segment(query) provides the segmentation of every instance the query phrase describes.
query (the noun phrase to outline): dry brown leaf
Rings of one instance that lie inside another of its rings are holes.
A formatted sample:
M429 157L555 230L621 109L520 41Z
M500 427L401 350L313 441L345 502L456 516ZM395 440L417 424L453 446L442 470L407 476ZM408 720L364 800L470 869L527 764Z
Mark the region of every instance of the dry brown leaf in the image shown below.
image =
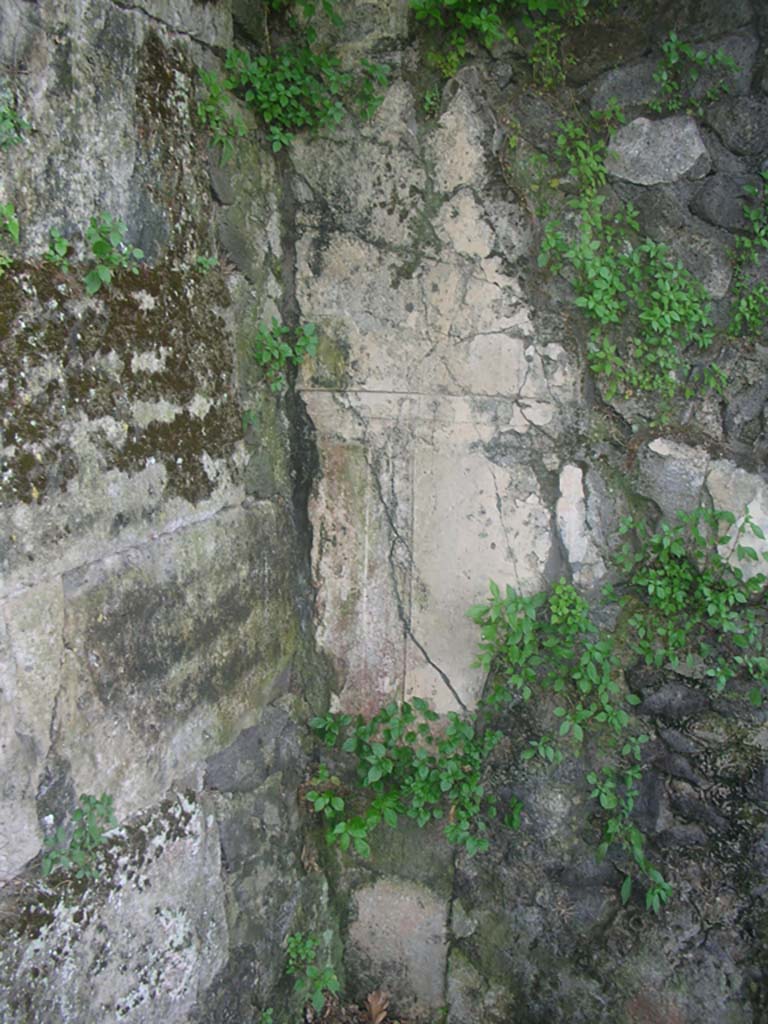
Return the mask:
M367 1010L370 1024L383 1024L386 1018L389 1002L389 997L383 990L375 990L368 995L366 999Z

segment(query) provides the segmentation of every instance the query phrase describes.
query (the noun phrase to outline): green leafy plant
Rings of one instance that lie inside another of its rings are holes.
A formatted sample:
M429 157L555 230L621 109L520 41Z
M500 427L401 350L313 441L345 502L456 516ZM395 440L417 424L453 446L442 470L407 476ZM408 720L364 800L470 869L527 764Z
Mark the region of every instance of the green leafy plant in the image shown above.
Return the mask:
M13 95L7 88L3 87L0 91L0 149L6 149L19 144L23 141L24 133L31 127L17 111Z
M737 237L732 256L734 269L731 286L733 298L731 313L730 331L733 335L757 337L763 334L768 326L768 284L761 278L755 279L754 269L768 252L768 171L762 171L760 187L746 185L744 191L750 201L742 207L748 226L748 232Z
M116 824L113 809L113 798L105 793L100 797L84 794L79 799L80 805L73 815L74 828L70 837L63 827L57 828L52 836L45 838L45 851L42 862L42 872L45 877L57 871L74 872L76 879L95 878L100 874L99 855L107 840L104 832Z
M16 215L14 204L8 203L6 204L0 204L0 230L8 234L14 243L18 243L20 235L20 228L18 219ZM2 278L8 269L12 266L13 260L8 254L0 251L0 278Z
M435 116L439 108L440 98L440 90L436 87L432 87L425 92L422 104L423 110L426 116L431 118Z
M294 330L280 323L277 318L273 317L271 326L260 324L250 350L254 360L263 370L266 381L273 392L280 392L287 384L285 372L289 364L298 367L306 356L315 356L318 342L315 325L311 323L302 324Z
M565 70L561 50L562 44L565 34L564 27L558 23L544 23L533 26L533 44L528 53L528 57L534 81L545 90L551 90L563 84L565 80Z
M370 856L370 834L382 822L395 829L401 815L413 819L421 827L433 820L445 820L445 834L450 842L463 847L471 855L488 849L488 821L497 817L497 800L487 789L485 778L489 756L501 739L501 733L487 727L481 716L450 713L442 722L424 699L416 698L409 702L390 703L369 719L332 713L313 719L309 724L327 746L334 747L340 742L342 751L355 757L358 794L365 799L365 805L350 816L346 801L339 795L340 783L336 776L315 777L315 787L306 792L306 799L325 820L327 840L346 851L351 848L364 857ZM513 800L504 819L507 826L518 827L520 808Z
M520 756L525 762L540 757L546 764L559 763L563 758L562 744L568 741L578 755L588 731L603 733L605 745L616 750L619 760L628 758L621 784L617 783L613 766L587 775L587 780L607 817L598 856L605 856L611 846L627 852L647 883L659 873L644 853L645 836L630 821L639 769L640 752L648 737L644 734L627 737L631 708L640 702L636 696L626 692L620 681L620 665L611 635L603 634L591 621L587 604L571 585L562 580L548 594L519 595L509 586L503 591L491 581L489 602L472 607L469 614L480 630L481 637L476 664L489 672L494 683L488 700L497 706L518 698L525 702L549 692L556 699L552 714L558 724L555 731L531 740ZM664 879L659 901L669 898ZM630 882L622 893L629 898Z
M363 59L361 63L361 71L354 100L359 116L365 121L370 120L384 101L384 91L388 87L390 69L388 65Z
M274 1024L274 1012L271 1007L262 1011L259 1017L259 1024Z
M289 935L286 940L286 972L290 975L296 977L294 991L312 1004L314 1010L318 1013L323 1009L327 992L337 994L340 989L340 984L332 966L319 967L315 964L320 943L313 935L297 932ZM327 932L323 935L326 945L330 943L331 933Z
M265 124L273 151L277 152L291 143L297 132L306 129L314 132L335 126L342 120L347 109L352 108L364 119L371 119L383 100L382 90L388 85L389 67L364 58L354 70L343 70L339 56L313 48L318 36L313 20L321 9L335 27L343 23L332 0L323 0L320 4L306 0L268 0L265 22L265 50L256 54L234 47L227 51L225 66L227 76L222 80L211 72L200 71L208 94L198 105L198 117L212 131L214 144L221 146L223 163L231 157L236 139L246 133L242 119L226 110L233 93L237 93ZM269 12L280 17L293 38L272 50L268 21Z
M257 427L259 422L259 417L255 410L246 409L243 413L242 418L242 424L244 433L250 427Z
M13 203L0 204L0 226L11 238L15 243L19 243L20 231L19 222L15 211L15 207Z
M388 82L388 69L385 65L364 61L358 74L342 70L340 59L335 55L316 52L307 45L281 48L275 54L265 53L252 56L244 50L230 49L227 55L226 66L232 88L239 89L247 105L259 115L266 125L273 151L278 151L292 142L297 131L304 129L316 131L337 126L345 115L345 99L357 107L362 116L371 117L382 100L375 90Z
M208 257L200 255L196 259L196 266L202 273L206 274L219 265L219 261L217 257L213 256Z
M529 56L535 80L546 89L560 84L564 77L561 47L566 25L581 24L590 13L598 16L606 10L617 6L618 0L588 0L411 0L410 5L416 19L443 37L442 46L429 53L430 63L448 77L454 75L465 58L469 41L476 40L488 49L505 39L517 41L519 21L532 31L533 44Z
M232 90L236 83L230 79L220 79L216 73L202 69L200 75L207 91L204 97L198 102L197 113L201 124L211 130L211 144L220 148L222 165L226 164L234 154L236 141L246 135L245 125L241 116L231 111L231 105L233 101Z
M619 603L635 610L629 619L630 641L634 650L648 666L660 667L667 662L674 668L684 661L691 667L698 658L719 693L738 675L750 683L750 699L757 707L763 703L768 685L768 659L763 655L765 618L761 597L767 579L763 572L745 574L740 566L768 560L768 553L759 554L749 542L750 537L765 541L765 533L747 511L738 521L731 512L699 509L691 513L678 513L675 524L664 524L652 534L643 520L625 519L621 525L622 534L634 536L635 543L625 542L617 559L628 580Z
M590 732L594 734L607 760L585 777L605 819L597 857L616 856L625 875L620 894L625 903L631 896L634 877L643 880L646 906L655 913L668 901L672 889L647 854L645 837L632 818L642 773L643 749L650 736L633 725L632 714L640 699L625 689L622 658L629 657L653 669L697 665L719 693L732 681L739 680L750 686L750 702L760 707L768 693L768 658L763 653L768 622L762 597L767 578L763 573L745 574L740 566L768 559L749 544L750 537L765 541L764 532L747 511L739 521L731 513L699 509L653 531L641 520L625 519L620 526L625 540L616 561L625 576L619 586L605 588L605 601L621 608L621 629L608 632L594 625L586 601L563 579L549 592L525 596L491 582L489 599L468 612L480 630L477 665L489 672L493 685L487 699L493 705L551 695L541 704L552 708L553 728L528 742L521 754L523 762L538 758L547 764L560 763L567 743L577 755Z
M126 244L124 240L127 228L124 222L105 212L91 219L90 226L86 229L85 238L97 264L86 275L84 281L87 293L93 296L102 286L106 287L111 284L115 270L122 269L138 275L137 262L142 260L144 255L141 249Z
M704 105L713 101L729 91L727 76L736 74L739 69L735 62L720 49L712 53L696 49L690 44L682 41L673 30L662 46L662 58L653 76L660 87L660 96L649 104L651 109L657 112L672 113L684 108L701 115ZM724 71L724 75L713 82L700 99L693 97L693 90L701 75L712 71Z
M601 378L608 399L619 393L626 396L647 391L667 400L679 394L691 398L701 386L722 390L723 375L715 364L694 373L691 353L706 351L714 341L709 297L705 289L663 245L641 235L636 211L630 202L605 214L606 197L600 192L606 180L605 159L607 144L603 138L593 138L585 126L569 122L562 125L556 139L556 152L569 177L577 184L580 193L567 204L572 212L567 222L553 219L547 223L538 259L539 265L565 274L576 292L576 304L593 323L587 356L591 370ZM615 109L599 115L603 125L620 121L620 112Z
M52 264L65 273L69 272L70 266L67 256L70 246L69 241L55 228L50 228L50 241L48 250L44 255L44 259Z

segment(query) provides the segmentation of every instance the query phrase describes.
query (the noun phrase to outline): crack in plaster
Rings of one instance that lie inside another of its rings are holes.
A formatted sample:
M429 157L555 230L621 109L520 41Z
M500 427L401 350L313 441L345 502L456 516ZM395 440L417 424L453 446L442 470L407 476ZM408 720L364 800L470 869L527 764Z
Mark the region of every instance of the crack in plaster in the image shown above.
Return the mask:
M410 611L406 609L405 603L398 578L397 552L398 546L405 552L406 560L405 568L410 578L412 589L415 572L415 561L411 547L402 534L396 522L396 513L392 510L397 508L398 502L394 490L394 475L390 473L390 490L392 506L388 503L381 477L372 457L372 448L368 445L369 436L368 423L362 413L349 402L345 402L346 394L336 391L335 396L338 403L356 419L363 432L362 454L374 485L379 502L385 516L391 536L387 558L390 578L396 603L398 616L406 636L420 652L429 666L436 672L459 706L466 711L467 707L452 683L449 676L431 657L425 647L416 636L412 628ZM405 682L405 671L402 678Z

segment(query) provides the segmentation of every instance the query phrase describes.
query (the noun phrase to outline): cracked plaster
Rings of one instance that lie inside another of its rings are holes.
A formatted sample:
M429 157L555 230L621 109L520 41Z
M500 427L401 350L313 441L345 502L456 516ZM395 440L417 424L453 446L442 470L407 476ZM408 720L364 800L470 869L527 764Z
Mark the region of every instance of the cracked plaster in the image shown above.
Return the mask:
M513 206L500 211L481 191L488 177L483 153L491 127L461 87L434 130L415 146L409 119L413 101L403 85L389 92L383 140L316 142L311 154L297 148L297 171L310 188L302 190L298 216L297 287L299 304L331 338L343 364L330 388L322 358L301 370L300 387L317 432L322 472L312 499L318 638L340 673L338 706L369 711L391 697L425 696L442 710L475 706L484 680L472 666L476 636L465 609L484 598L490 577L529 592L543 586L554 543L552 516L527 456L499 466L485 450L502 431L531 436L534 448L551 461L554 439L567 422L578 395L578 376L570 356L557 343L540 344L524 290L508 266L525 243ZM399 241L417 223L426 242L410 274L400 274L403 256L391 235L383 243L380 218L367 209L371 175L377 174L384 154L399 194L411 195ZM343 163L360 186L337 213L330 196L332 231L315 198L326 168ZM423 187L425 172L441 191L426 197Z

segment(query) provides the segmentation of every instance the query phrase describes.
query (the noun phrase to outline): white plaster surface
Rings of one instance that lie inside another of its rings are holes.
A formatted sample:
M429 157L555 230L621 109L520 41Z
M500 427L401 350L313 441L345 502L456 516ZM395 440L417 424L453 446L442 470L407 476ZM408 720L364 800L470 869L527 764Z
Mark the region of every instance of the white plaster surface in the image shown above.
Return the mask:
M487 175L483 154L491 129L461 87L429 137L427 153L415 151L408 123L414 100L404 85L388 92L380 134L340 143L314 142L311 151L297 147L298 170L304 183L297 254L297 287L300 306L310 312L327 344L314 366L303 367L299 386L317 431L322 471L311 502L318 638L342 677L336 706L368 712L388 699L420 695L444 712L476 704L484 678L472 667L477 634L465 611L486 596L490 578L530 592L543 586L553 547L553 520L532 461L549 459L578 392L578 373L561 345L539 343L521 284L500 252L512 257L525 246L514 209L485 199L481 190ZM327 198L341 159L360 188L349 196L332 195L333 229L318 242L317 197ZM386 172L394 198L383 217L366 183Z

